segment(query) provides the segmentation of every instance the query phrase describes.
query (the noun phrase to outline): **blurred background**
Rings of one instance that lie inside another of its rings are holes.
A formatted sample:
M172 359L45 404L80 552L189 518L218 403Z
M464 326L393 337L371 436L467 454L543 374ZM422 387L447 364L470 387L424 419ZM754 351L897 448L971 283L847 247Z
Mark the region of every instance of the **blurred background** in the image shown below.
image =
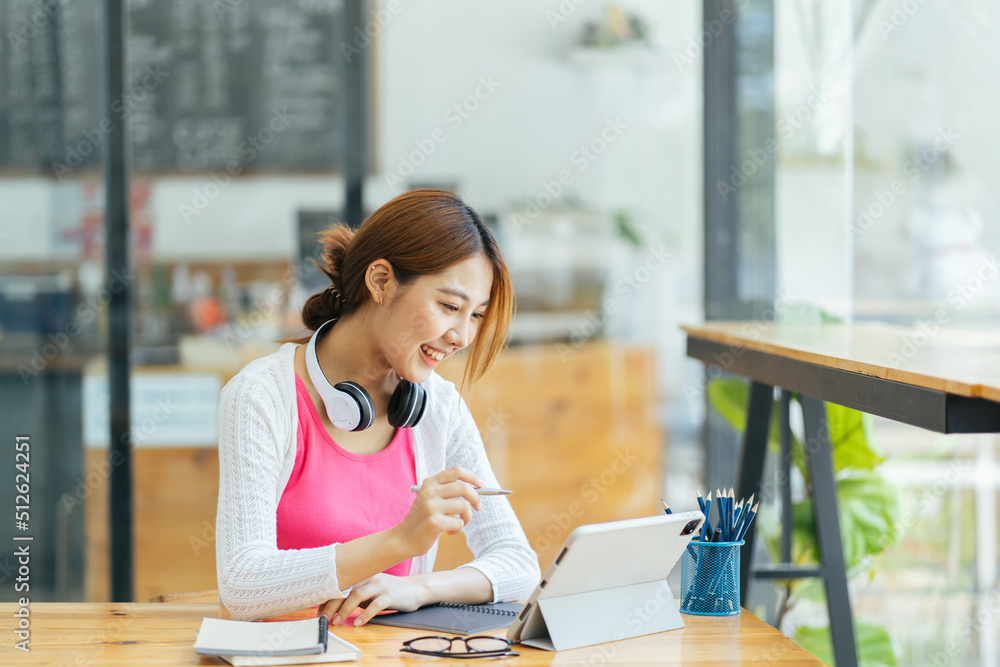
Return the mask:
M0 429L4 443L29 433L33 443L31 516L38 543L32 600L111 600L110 568L108 310L111 295L129 290L134 598L215 588L214 525L218 475L216 420L219 390L244 364L277 348L275 339L300 332L299 307L326 280L312 265L316 232L335 219L355 223L395 195L418 186L456 191L489 220L510 266L519 302L509 350L467 397L499 476L544 567L575 525L658 513L662 497L676 510L696 509L695 493L735 484L738 436L716 410L702 364L685 358L682 324L714 319L873 320L914 327L945 307L952 327L994 331L1000 321L1000 288L994 256L1000 246L1000 198L988 178L1000 172L996 124L1000 5L986 0L687 0L679 1L515 0L499 3L314 0L132 0L127 3L125 88L105 110L100 1L3 0L0 9ZM900 512L919 512L920 520L889 539L867 532L850 591L866 664L998 664L998 508L1000 467L995 436L941 436L880 419L864 420L874 469ZM754 583L749 608L810 649L822 654L826 621L821 586ZM106 260L104 153L109 135L128 123L129 267L109 275ZM460 538L443 544L438 567L455 567L469 556ZM0 557L0 600L15 600L10 555ZM761 531L774 525L774 499L763 499ZM13 479L13 456L3 456L0 473ZM462 359L440 373L460 379ZM9 484L0 497L14 504Z

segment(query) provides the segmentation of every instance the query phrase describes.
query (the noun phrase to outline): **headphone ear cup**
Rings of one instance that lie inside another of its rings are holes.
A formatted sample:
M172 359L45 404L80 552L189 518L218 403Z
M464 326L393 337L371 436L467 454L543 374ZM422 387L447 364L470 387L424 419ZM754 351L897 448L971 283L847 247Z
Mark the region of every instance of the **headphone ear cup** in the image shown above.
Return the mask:
M368 393L359 385L350 381L345 381L334 385L334 389L338 391L341 395L327 403L328 416L335 426L343 430L356 431L364 430L372 425L374 417L374 404ZM342 402L342 407L331 410L331 405L338 399ZM357 408L357 413L353 414L352 406ZM349 399L354 405L348 404Z
M411 425L414 426L418 423L424 414L427 402L426 392L422 384L416 384L415 387L417 396L415 398L418 404L415 416Z
M403 428L415 426L418 422L424 411L426 403L426 394L422 385L404 380L400 380L390 399L387 418L389 423L396 428Z

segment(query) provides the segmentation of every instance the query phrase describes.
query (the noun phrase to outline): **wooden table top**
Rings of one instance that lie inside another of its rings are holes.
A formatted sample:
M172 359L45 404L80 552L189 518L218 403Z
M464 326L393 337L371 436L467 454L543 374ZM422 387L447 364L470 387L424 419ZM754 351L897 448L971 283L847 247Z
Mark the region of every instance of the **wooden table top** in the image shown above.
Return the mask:
M1000 402L1000 335L951 329L928 322L913 328L870 322L847 324L782 324L766 322L713 322L683 328L689 336L732 346L734 350L750 349L805 362L968 397L977 397Z
M110 665L229 665L220 658L196 655L193 645L202 617L229 617L221 604L161 603L31 603L30 608L30 654L15 649L13 632L17 603L0 603L0 633L5 638L0 649L0 664L97 666ZM612 643L553 653L520 645L516 646L521 656L492 661L488 664L549 665L625 664L640 665L742 663L755 664L822 664L785 636L745 610L740 616L714 617L682 615L686 628ZM429 633L418 630L372 625L359 628L336 626L334 633L362 649L364 664L460 664L453 659L446 663L437 658L399 653L403 641ZM310 610L281 617L283 621L309 617L316 612ZM503 629L491 634L503 635Z

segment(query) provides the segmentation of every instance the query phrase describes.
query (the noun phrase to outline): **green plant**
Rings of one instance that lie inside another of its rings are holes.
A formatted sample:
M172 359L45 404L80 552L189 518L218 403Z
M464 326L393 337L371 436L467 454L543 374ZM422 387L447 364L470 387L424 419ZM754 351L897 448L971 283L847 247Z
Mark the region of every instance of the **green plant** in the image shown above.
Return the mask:
M871 416L849 408L827 403L826 410L837 491L840 525L849 577L867 572L873 577L878 556L900 539L901 531L895 519L900 509L897 489L876 471L884 459L870 438ZM800 566L819 562L811 494L810 474L801 443L793 432L791 440L791 461L805 482L809 495L792 504L793 529L792 561ZM738 432L744 432L750 388L744 380L718 377L707 385L709 402L718 414ZM856 620L855 627L860 662L864 665L897 665L899 652L893 638L885 627ZM816 580L786 580L781 583L784 598L776 625L780 627L782 618L799 599L817 599L824 593ZM800 645L831 664L833 659L828 628L801 626L797 630L795 639ZM776 562L779 558L780 537L777 518L764 512L758 527L769 555ZM780 452L778 410L776 404L772 410L772 421L769 433L768 450L776 453Z

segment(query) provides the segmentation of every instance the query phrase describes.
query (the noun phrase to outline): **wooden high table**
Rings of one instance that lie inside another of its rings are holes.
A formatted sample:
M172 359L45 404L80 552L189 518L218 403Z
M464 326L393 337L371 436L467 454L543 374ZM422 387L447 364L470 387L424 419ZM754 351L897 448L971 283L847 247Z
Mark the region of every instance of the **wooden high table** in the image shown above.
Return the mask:
M128 666L149 665L229 665L221 658L196 655L193 644L203 617L229 617L221 604L161 603L35 603L30 606L30 654L15 650L12 619L18 605L4 602L0 606L0 628L5 639L0 651L0 665ZM738 616L725 617L683 616L686 628L567 651L549 652L517 644L518 657L490 660L488 664L548 665L599 665L625 663L635 665L746 663L753 664L822 664L779 632L745 610ZM362 649L362 664L475 664L481 661L446 659L401 653L402 641L433 633L403 628L370 625L359 628L338 626L332 632ZM283 621L311 617L314 610L280 617ZM489 634L502 636L504 629Z
M682 328L687 332L687 354L707 364L709 376L723 372L745 376L752 380L738 484L738 497L759 493L775 387L781 388L782 468L787 479L789 459L787 428L788 392L798 392L803 411L807 457L812 481L818 545L822 564L819 568L794 568L786 564L753 568L753 577L780 579L807 576L824 578L836 664L841 667L858 664L837 509L836 492L824 400L941 433L1000 433L1000 336L948 329L928 320L911 329L875 323L796 325L761 322L715 322ZM754 530L746 534L741 561L742 601L750 578ZM789 533L790 516L784 522L783 533Z

